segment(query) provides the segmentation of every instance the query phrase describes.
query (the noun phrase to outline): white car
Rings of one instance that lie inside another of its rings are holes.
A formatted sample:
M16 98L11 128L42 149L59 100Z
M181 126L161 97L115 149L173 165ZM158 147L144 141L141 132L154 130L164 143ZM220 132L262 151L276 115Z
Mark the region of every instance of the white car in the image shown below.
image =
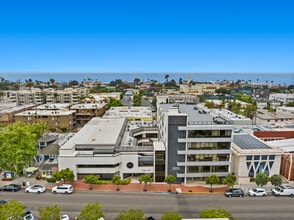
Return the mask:
M70 219L68 215L62 215L60 218L60 220L70 220Z
M34 186L30 186L25 189L25 192L28 193L42 193L46 191L46 187L42 185L32 185Z
M73 186L70 184L62 184L57 186L56 186L52 188L52 193L57 194L55 193L59 193L68 194L73 192Z
M267 193L264 188L253 188L255 189L250 189L248 193L250 197L251 196L255 196L253 197L258 196L267 196Z

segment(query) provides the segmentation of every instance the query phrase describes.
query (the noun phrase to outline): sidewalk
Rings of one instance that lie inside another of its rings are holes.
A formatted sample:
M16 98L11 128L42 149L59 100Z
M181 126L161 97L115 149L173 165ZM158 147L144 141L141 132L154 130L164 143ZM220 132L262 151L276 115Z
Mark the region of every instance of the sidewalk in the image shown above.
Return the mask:
M24 188L30 185L45 185L47 189L53 189L51 188L57 184L55 183L49 183L45 180L37 180L32 177L20 177L11 181L4 181L0 180L0 186L13 183L21 185ZM175 184L171 184L171 192L174 193L178 192L179 193L209 193L210 186L206 185L193 185ZM144 187L144 183L141 184L135 181L129 184L125 185L120 185L120 192L143 192ZM163 183L147 183L147 192L166 193L169 188L169 184ZM110 183L108 184L91 184L92 190L103 191L116 191L117 187L116 185ZM82 179L69 183L73 185L74 190L78 191L79 190L89 190L90 184L83 183ZM221 185L213 185L213 193L223 193L229 187Z

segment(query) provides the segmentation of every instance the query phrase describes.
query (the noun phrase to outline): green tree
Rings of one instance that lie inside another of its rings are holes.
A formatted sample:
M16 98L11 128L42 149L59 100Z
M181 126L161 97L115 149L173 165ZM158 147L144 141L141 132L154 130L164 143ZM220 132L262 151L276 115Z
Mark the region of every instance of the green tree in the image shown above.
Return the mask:
M112 107L122 106L122 105L121 101L114 98L110 98L108 103L107 104L106 109L107 107L107 110L111 108Z
M269 179L267 175L263 173L260 173L256 174L255 182L259 187L259 185L262 186L266 185Z
M89 184L89 190L92 190L92 184L96 184L98 181L98 177L92 174L89 175L88 175L84 178L83 182Z
M282 183L282 176L278 174L274 174L274 175L270 177L270 181L273 186L280 186Z
M148 181L149 183L153 182L153 179L150 174L143 174L145 175L141 175L139 179L140 185L143 181L144 185L144 187L143 191L147 191L147 185Z
M175 176L174 176L170 174L166 176L164 180L164 183L165 181L168 185L169 183L169 187L168 191L171 192L171 184L175 182L176 180Z
M182 216L178 213L174 212L166 212L165 214L164 212L160 219L161 220L182 220Z
M166 74L164 78L166 79L166 84L168 84L168 80L170 76L167 74Z
M145 220L148 218L144 217L144 212L142 210L136 209L131 209L127 211L125 210L121 211L119 215L114 219L116 220Z
M113 184L117 185L117 187L116 191L119 191L120 189L120 185L122 181L121 178L121 176L116 174L112 177L112 180L111 180Z
M206 184L210 184L210 192L213 192L212 185L215 185L219 183L219 178L216 174L213 174L209 175L206 179Z
M18 175L22 172L24 168L32 163L33 159L37 152L36 143L37 145L37 138L42 134L45 129L45 124L43 123L25 124L21 122L17 122L4 128L0 133L0 166L3 170L7 170L13 172Z
M234 220L234 217L231 215L232 214L223 209L206 209L208 210L204 210L199 213L199 217L202 218L229 218L230 220Z
M52 174L52 177L59 181L63 180L64 184L66 181L70 182L74 180L74 176L73 171L68 168L66 168Z
M102 217L104 218L104 216L103 211L101 206L97 201L96 203L88 204L81 210L79 215L78 215L76 219L79 220L96 220Z
M39 218L39 220L60 220L60 208L56 205L52 205L54 206L49 206L42 208L38 208Z
M12 220L16 220L20 218L18 217L21 217L23 213L25 208L27 208L22 204L20 203L15 200L10 200L9 202L5 204L1 204L0 207L0 213L1 219L5 219L5 220L9 218L10 217L12 217Z
M236 179L237 179L235 175L230 173L223 179L222 178L222 183L232 188L235 184L236 183Z

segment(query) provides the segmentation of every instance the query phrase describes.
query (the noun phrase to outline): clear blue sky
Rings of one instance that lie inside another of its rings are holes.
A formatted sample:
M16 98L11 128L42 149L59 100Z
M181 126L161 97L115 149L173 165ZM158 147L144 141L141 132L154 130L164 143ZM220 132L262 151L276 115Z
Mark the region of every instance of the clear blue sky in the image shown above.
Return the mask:
M0 4L0 72L46 72L50 71L59 72L208 72L294 72L294 1L290 0L194 0L189 1L181 0L177 1L143 0L130 1L96 0L70 1L64 0L3 0Z

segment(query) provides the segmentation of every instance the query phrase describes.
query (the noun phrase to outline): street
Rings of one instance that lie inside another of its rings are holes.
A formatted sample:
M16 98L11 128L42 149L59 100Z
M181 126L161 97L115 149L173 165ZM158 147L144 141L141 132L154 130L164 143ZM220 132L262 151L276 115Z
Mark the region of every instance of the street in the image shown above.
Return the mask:
M25 205L37 218L38 216L37 208L42 207L51 206L55 204L61 209L61 214L68 214L73 220L85 206L86 204L97 202L101 204L105 216L105 220L114 220L121 210L138 209L142 209L146 216L153 216L156 220L160 219L162 213L175 211L181 214L185 218L197 218L199 213L205 209L209 209L222 208L229 212L234 216L236 220L259 219L293 219L294 213L293 204L294 198L286 197L275 197L271 195L264 197L252 197L246 196L242 198L228 198L221 194L176 194L154 193L101 192L97 191L77 191L69 195L65 195L59 194L55 195L48 191L43 194L25 193L22 191L18 192L0 192L0 199L7 200L15 199Z

